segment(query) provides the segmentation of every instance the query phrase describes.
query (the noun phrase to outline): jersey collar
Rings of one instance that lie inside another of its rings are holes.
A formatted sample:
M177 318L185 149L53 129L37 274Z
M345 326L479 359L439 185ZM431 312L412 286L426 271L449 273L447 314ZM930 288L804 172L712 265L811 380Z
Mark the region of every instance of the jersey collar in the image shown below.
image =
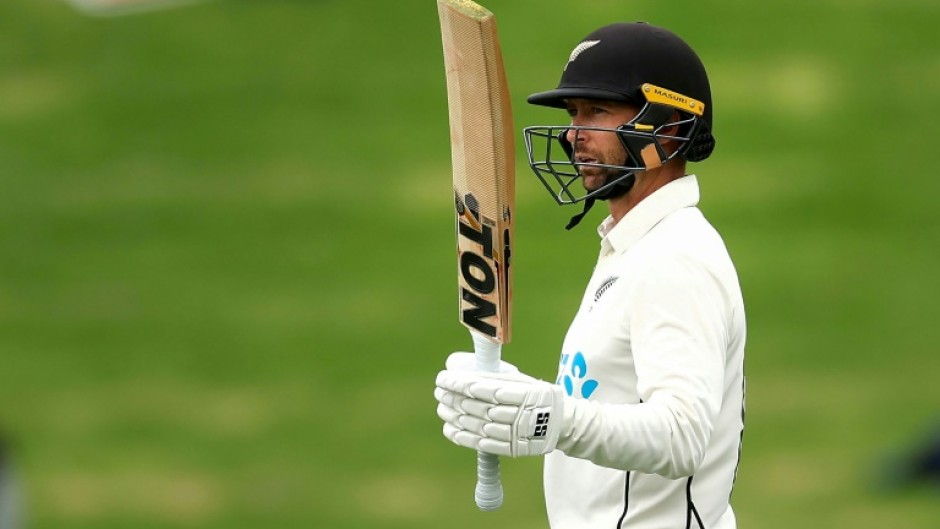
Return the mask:
M698 205L700 195L696 175L688 175L671 182L654 192L640 202L632 209L616 224L610 215L596 228L601 239L601 254L622 253L628 249L663 219L677 210Z

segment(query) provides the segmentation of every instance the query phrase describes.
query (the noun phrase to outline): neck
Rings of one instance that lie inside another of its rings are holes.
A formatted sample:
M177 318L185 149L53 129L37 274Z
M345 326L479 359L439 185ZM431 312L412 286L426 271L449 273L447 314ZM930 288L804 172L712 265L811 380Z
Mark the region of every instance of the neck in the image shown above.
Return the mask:
M608 201L609 211L616 225L624 216L643 200L667 184L684 176L685 172L685 164L669 163L658 168L635 172L635 181L629 192L621 196Z

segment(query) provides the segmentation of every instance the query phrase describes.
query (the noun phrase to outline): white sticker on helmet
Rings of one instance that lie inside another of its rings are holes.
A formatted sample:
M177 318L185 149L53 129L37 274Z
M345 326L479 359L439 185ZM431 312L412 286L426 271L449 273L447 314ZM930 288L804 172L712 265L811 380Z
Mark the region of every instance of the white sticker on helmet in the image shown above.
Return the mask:
M578 58L579 55L588 49L600 43L600 40L587 40L589 41L584 41L575 47L570 56L568 61L565 66L566 70L568 65L569 64Z

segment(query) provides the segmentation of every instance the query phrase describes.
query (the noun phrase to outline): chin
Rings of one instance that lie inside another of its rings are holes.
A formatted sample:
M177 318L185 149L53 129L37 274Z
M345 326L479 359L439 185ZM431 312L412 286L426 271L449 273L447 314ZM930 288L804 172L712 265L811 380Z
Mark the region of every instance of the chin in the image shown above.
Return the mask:
M606 178L601 175L594 176L582 176L582 185L586 191L591 192L598 190L606 184Z

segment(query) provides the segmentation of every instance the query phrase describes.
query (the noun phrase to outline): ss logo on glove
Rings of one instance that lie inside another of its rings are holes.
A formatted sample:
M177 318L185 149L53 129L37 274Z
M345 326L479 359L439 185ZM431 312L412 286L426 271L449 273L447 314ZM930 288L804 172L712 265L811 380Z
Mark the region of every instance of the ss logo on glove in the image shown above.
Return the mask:
M537 417L535 429L532 437L544 437L548 430L548 424L550 416L549 411L544 413L539 413Z

